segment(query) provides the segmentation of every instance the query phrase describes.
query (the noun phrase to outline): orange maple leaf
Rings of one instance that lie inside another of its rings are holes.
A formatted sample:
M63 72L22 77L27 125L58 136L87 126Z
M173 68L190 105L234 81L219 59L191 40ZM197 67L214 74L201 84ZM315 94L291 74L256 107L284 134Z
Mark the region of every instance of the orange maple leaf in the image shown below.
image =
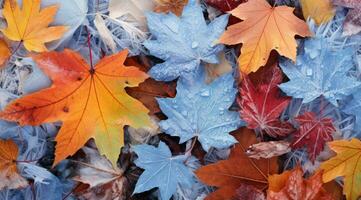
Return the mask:
M245 150L251 145L257 143L257 140L253 131L245 128L235 135L239 143L231 150L231 154L227 160L220 161L214 164L207 165L202 167L196 171L197 177L204 183L208 185L218 187L216 191L207 196L206 200L230 199L235 196L238 188L243 184L252 185L259 189L263 190L267 188L268 184L268 175L271 174L277 173L278 168L277 159L276 157L269 159L259 159L259 160L247 157Z
M86 143L90 138L94 137L98 148L102 154L104 154L115 164L119 156L120 150L124 143L123 128L126 124L138 128L145 126L151 126L151 121L147 114L148 110L143 104L132 98L127 94L124 88L127 86L134 87L138 85L149 76L135 67L127 67L123 65L128 53L126 50L114 55L103 58L95 67L89 67L80 55L70 50L66 50L60 53L56 52L42 53L33 57L41 69L51 78L53 82L52 86L21 98L10 103L0 115L0 118L18 122L22 125L38 125L45 123L60 121L63 123L61 128L56 138L56 148L54 165L68 156L72 155Z
M0 39L0 70L3 66L3 65L8 58L10 57L11 53L7 44L3 39Z
M326 190L323 187L322 176L322 172L318 172L311 177L306 180L303 177L303 172L300 166L297 166L296 168L290 171L286 171L279 175L277 174L269 176L269 188L267 194L267 200L280 200L278 199L287 200L294 200L298 199L307 200L317 200L321 199L326 200L331 200L333 199L331 195L327 194Z
M297 44L294 35L307 36L311 35L311 34L306 23L300 19L296 17L293 13L294 8L283 6L273 7L265 0L249 0L248 2L241 4L236 8L229 12L234 16L243 20L245 20L229 27L227 30L221 37L220 42L225 44L232 45L242 43L241 55L238 60L240 69L242 72L248 74L256 71L267 63L270 53L273 49L277 51L282 55L296 61L296 50Z
M24 187L27 185L27 181L23 178L19 174L17 169L16 162L18 155L18 148L16 144L11 140L0 140L0 190L4 189L2 188L15 189L20 187Z
M59 39L64 34L67 29L65 26L56 26L48 27L53 20L58 8L57 6L50 6L45 8L40 11L40 4L41 0L23 0L22 9L20 9L18 5L16 0L5 0L3 15L7 22L7 28L1 30L6 37L11 40L16 41L23 42L26 49L30 51L40 52L47 51L47 49L44 44L45 43Z

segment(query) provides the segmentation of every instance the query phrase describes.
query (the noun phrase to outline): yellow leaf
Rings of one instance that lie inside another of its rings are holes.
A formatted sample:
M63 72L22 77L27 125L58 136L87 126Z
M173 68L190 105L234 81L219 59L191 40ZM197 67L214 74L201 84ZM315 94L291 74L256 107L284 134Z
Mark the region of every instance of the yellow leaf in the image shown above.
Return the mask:
M329 21L334 17L335 13L335 12L331 3L330 0L300 0L301 5L302 7L303 15L305 19L309 18L309 17L315 20L315 22L319 25L323 23L325 23Z
M58 8L57 6L50 6L40 10L40 4L41 0L23 0L23 5L21 9L19 7L16 0L5 0L3 15L7 22L7 28L1 30L5 36L11 40L16 41L23 42L26 49L30 51L40 52L47 51L45 43L59 39L64 34L67 29L65 26L56 26L48 27L53 20Z
M345 194L348 200L356 200L360 197L361 193L361 141L353 138L351 141L343 140L334 141L329 143L328 144L331 149L337 153L337 155L329 160L322 163L320 168L324 170L323 173L323 181L328 182L338 177L344 176L344 185L343 194Z
M105 57L94 67L89 67L84 59L78 54L70 50L66 50L63 52L54 52L44 53L34 56L34 60L38 65L51 79L53 83L51 87L41 90L18 99L10 103L0 114L0 118L18 122L22 125L38 125L45 123L60 121L62 122L62 126L56 138L56 148L54 165L78 151L90 138L94 138L100 153L105 155L115 166L120 152L120 148L124 145L124 141L123 126L129 125L135 128L146 127L152 125L150 118L147 114L149 111L143 104L129 96L125 91L125 87L136 87L149 76L135 67L123 66L128 53L126 50L114 55Z
M294 35L307 36L311 35L311 34L306 23L300 19L296 17L293 13L294 8L283 6L273 7L265 0L249 0L248 2L241 4L236 8L230 12L234 16L245 21L229 26L227 30L221 37L220 42L228 45L232 45L242 43L241 55L238 60L241 72L248 74L256 71L262 66L266 64L271 51L275 50L281 54L295 61L296 59L296 50L297 44Z
M27 181L19 175L16 164L16 162L18 155L18 148L16 144L12 141L10 140L0 140L0 191L4 188L13 189L21 187L25 187L27 185Z

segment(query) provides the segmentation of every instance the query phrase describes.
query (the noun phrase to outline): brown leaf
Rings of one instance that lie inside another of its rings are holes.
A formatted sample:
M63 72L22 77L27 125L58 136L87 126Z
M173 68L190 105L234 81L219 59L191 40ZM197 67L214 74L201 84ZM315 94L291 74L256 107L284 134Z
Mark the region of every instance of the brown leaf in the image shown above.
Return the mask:
M236 194L236 198L235 196L234 200L265 200L266 198L263 192L255 187L251 185L241 184L241 186L237 189Z
M188 2L188 0L156 0L154 1L158 4L157 5L154 10L156 12L162 12L164 13L171 12L178 16L180 16L182 13L184 7Z
M27 186L27 181L23 178L19 174L17 169L16 160L18 156L18 148L16 144L11 140L0 140L0 190L6 188L10 189L14 189Z
M243 128L236 132L235 135L239 143L232 149L229 159L220 161L214 164L207 165L202 167L196 171L196 174L202 182L208 185L218 187L218 190L210 194L206 199L210 200L227 199L231 199L236 194L236 190L243 184L251 185L261 190L268 188L268 175L271 174L277 173L278 169L277 158L256 160L248 157L245 153L246 148L251 145L257 143L255 133L251 130Z

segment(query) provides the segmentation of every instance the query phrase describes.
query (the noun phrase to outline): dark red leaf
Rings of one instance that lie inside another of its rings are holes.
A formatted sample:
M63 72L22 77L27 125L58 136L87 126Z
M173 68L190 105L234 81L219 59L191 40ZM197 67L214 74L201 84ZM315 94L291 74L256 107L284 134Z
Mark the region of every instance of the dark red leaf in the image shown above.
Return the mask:
M207 0L206 3L211 6L216 8L223 12L226 12L232 10L242 3L246 2L248 0Z
M302 115L295 118L295 120L299 123L300 127L298 131L294 134L294 138L292 144L292 148L302 148L306 146L310 160L313 162L317 156L324 148L326 142L333 140L332 134L337 130L333 127L332 119L328 118L320 118L316 116L313 112L307 112Z
M278 87L278 85L282 80L282 74L280 69L275 64L273 67L267 68L263 68L257 72L257 79L252 81L248 76L244 75L241 85L240 92L240 96L238 99L238 103L240 107L240 116L247 124L248 128L261 130L261 132L273 137L289 135L288 134L293 131L293 127L289 123L280 121L279 119L280 115L290 102L291 98L282 96Z

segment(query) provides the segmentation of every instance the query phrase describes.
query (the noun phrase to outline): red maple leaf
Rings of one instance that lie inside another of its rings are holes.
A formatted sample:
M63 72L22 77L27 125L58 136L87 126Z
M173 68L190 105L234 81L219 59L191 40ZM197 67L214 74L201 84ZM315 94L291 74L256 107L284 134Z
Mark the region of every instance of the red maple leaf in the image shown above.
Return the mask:
M287 122L281 122L279 118L284 109L288 106L291 98L282 96L278 87L278 84L282 82L282 74L280 69L275 65L269 68L263 68L256 73L257 78L252 81L250 77L245 75L243 78L240 89L240 96L237 101L240 107L240 117L247 123L247 127L251 129L257 129L266 134L273 137L288 135L293 129L292 125Z
M295 118L295 120L299 123L300 127L298 131L294 134L294 138L292 144L291 143L292 148L302 148L306 146L309 158L314 163L315 159L324 148L326 142L333 140L332 134L337 130L333 127L332 119L328 118L321 118L317 117L315 113L311 112L307 112L302 115Z

